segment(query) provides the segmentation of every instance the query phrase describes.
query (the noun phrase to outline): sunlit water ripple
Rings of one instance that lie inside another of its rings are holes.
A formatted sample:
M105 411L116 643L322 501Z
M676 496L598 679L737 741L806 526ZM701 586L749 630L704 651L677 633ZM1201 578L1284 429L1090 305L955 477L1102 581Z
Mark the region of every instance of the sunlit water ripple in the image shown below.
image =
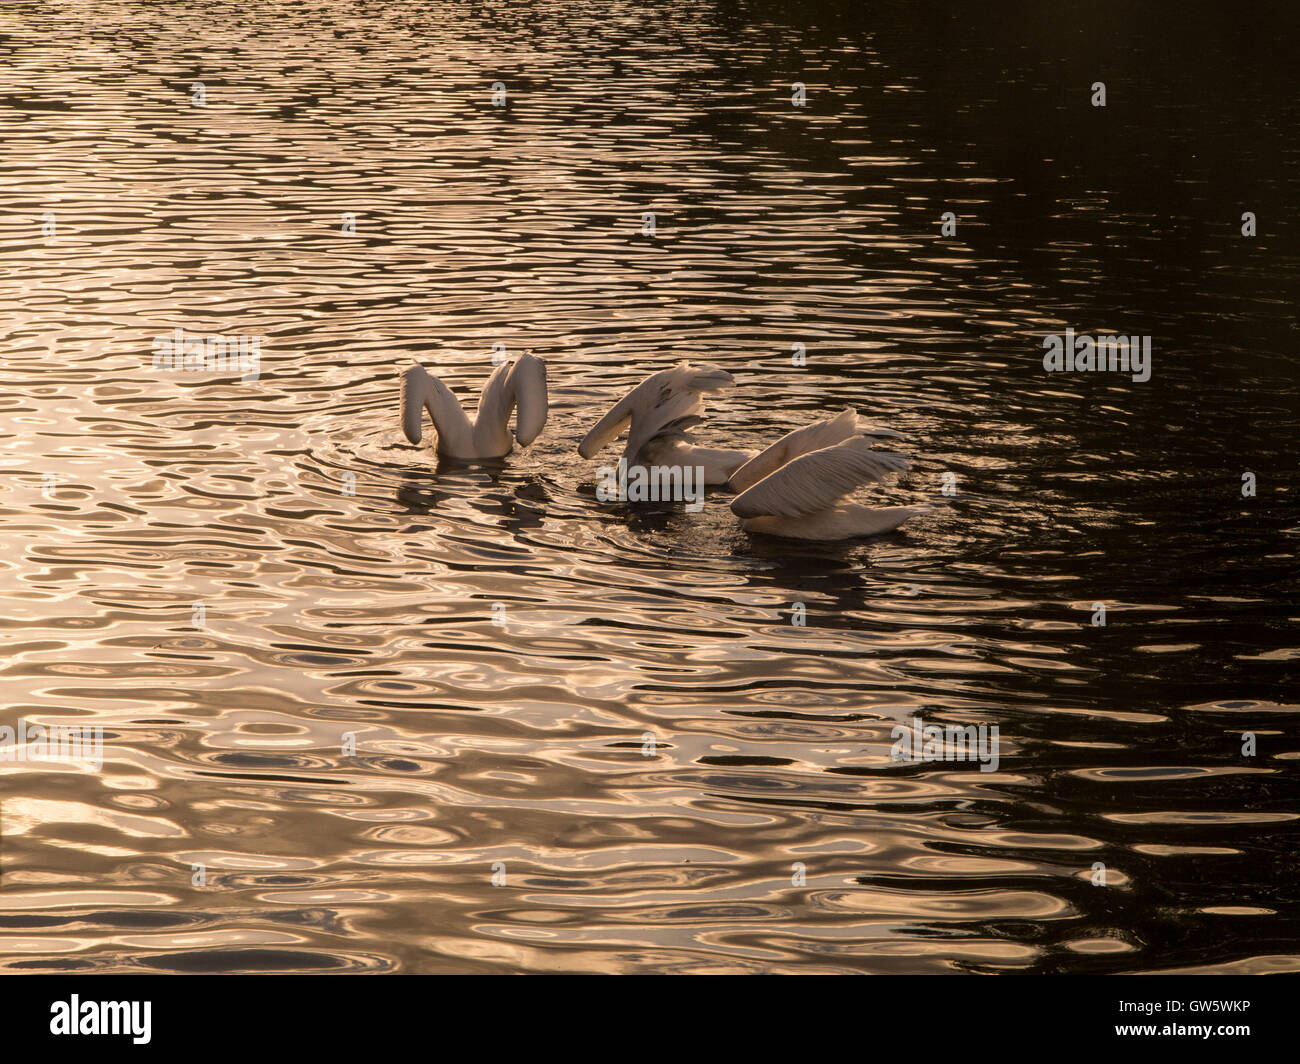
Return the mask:
M1297 762L1295 232L1297 105L1269 97L1269 64L1134 65L1116 40L1107 112L1087 108L1088 61L1049 62L1051 34L995 51L983 15L951 28L940 53L900 6L734 4L171 3L12 0L0 12L0 286L6 311L0 429L5 721L103 724L106 763L1 765L0 964L5 970L775 972L1290 970L1300 968L1294 873ZM846 405L906 434L914 468L885 490L891 502L931 502L936 512L877 539L812 545L749 536L714 492L703 509L603 506L575 443L610 402L647 373L684 357L726 366L738 387L711 402L704 437L752 448ZM548 360L553 418L535 446L496 464L444 462L400 436L395 374L415 355L464 397L478 391L498 342ZM1154 334L1153 380L1044 375L1040 339L1068 327ZM1000 769L890 761L891 728L912 717L1001 727ZM264 338L260 378L153 370L151 339L175 329ZM1263 220L1253 242L1237 232L1246 208ZM958 238L938 237L944 209L961 216ZM1189 95L1202 77L1227 79L1217 94ZM1259 477L1257 498L1240 497L1243 470ZM808 107L791 107L791 82L807 84Z

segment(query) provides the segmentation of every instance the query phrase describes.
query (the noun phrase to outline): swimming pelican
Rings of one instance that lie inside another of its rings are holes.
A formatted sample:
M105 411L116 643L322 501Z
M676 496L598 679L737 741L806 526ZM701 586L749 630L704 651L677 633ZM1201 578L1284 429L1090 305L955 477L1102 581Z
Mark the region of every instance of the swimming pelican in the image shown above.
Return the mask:
M898 432L868 428L851 408L838 415L790 433L740 467L730 478L730 487L740 492L730 505L747 531L801 539L836 540L891 531L911 517L932 511L930 506L868 507L842 501L866 482L882 482L886 473L908 469L909 461L901 455L871 450L874 439L886 437L902 438Z
M655 372L613 406L587 434L578 447L580 456L590 459L628 428L628 437L623 456L630 465L648 465L654 467L704 467L704 484L721 486L750 457L747 452L700 447L692 443L689 430L703 421L702 392L722 390L735 384L731 374L714 365L692 366L682 361L675 368Z
M475 418L471 423L455 396L439 379L417 364L404 369L401 378L400 406L403 432L411 443L418 444L422 437L423 412L427 410L437 433L436 449L439 454L462 459L498 458L510 453L516 442L524 448L535 440L546 424L548 413L546 367L541 359L526 353L512 363L503 363L490 376L481 393ZM510 417L517 407L516 426L513 436L508 427Z

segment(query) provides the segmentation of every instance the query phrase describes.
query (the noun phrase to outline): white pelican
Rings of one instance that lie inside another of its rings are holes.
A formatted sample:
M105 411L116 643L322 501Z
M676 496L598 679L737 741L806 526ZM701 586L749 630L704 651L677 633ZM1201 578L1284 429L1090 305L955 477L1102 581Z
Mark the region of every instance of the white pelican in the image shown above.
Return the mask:
M740 492L730 506L748 531L799 539L836 540L891 531L911 517L932 511L928 505L873 508L845 502L845 497L866 482L882 482L886 473L908 469L909 461L901 455L871 450L875 438L901 436L893 431L868 428L851 408L838 415L790 433L744 464L730 479L730 487Z
M689 430L702 422L703 403L701 392L722 390L735 384L731 374L713 365L692 366L683 361L675 367L652 374L610 409L580 442L577 452L589 460L628 428L628 438L624 453L627 464L657 467L704 467L704 484L715 485L726 484L732 473L750 457L747 452L699 447L692 443Z
M512 363L503 363L490 376L482 391L474 422L469 420L455 396L439 379L417 364L405 369L401 376L400 407L403 433L412 444L421 442L423 414L427 410L436 431L436 449L439 454L462 459L498 458L510 453L516 442L524 448L535 440L546 424L548 413L546 369L542 360L526 353ZM511 414L517 409L516 426L513 436L508 425Z

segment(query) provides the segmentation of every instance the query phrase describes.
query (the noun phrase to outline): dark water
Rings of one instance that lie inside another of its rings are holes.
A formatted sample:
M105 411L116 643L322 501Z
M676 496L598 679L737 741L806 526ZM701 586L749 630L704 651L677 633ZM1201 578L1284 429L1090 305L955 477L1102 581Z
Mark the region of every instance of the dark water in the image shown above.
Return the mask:
M1287 26L1230 13L1100 4L1070 15L1036 4L946 15L882 3L102 3L12 0L0 8L0 512L4 526L5 722L102 724L105 764L0 762L0 962L5 970L730 972L1283 971L1300 969L1297 534L1297 102ZM704 439L752 448L846 405L907 434L914 467L881 496L937 508L886 538L813 545L747 536L715 492L703 510L603 507L575 443L615 396L681 357L726 365L739 386L711 403ZM494 342L548 360L554 414L540 441L501 464L443 464L399 435L395 376L412 353L469 396L489 373ZM1152 335L1152 379L1043 372L1041 337L1065 330ZM891 728L917 714L929 722L999 725L1001 766L891 761ZM151 340L175 329L263 338L260 379L154 370Z

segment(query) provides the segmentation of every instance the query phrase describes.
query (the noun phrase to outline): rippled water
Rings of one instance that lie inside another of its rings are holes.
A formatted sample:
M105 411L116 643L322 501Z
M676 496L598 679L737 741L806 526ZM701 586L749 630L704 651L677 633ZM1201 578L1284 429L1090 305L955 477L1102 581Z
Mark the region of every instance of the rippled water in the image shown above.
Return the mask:
M1113 11L919 16L904 5L724 3L120 3L11 0L0 9L0 286L5 314L0 404L5 722L103 724L105 764L0 764L0 962L6 970L776 972L1297 970L1297 631L1296 102L1277 35L1194 11L1147 36ZM704 508L602 506L575 443L611 401L646 374L684 357L726 366L739 384L711 403L704 438L752 448L846 405L907 434L914 467L883 495L937 508L889 537L822 545L750 537L715 491ZM553 418L537 444L501 463L442 463L399 434L395 374L414 354L464 396L477 393L497 342L548 360ZM1153 379L1044 374L1040 340L1065 328L1152 334ZM891 728L912 718L1001 727L1000 769L890 761ZM263 337L260 378L153 370L152 338L174 330ZM1108 83L1107 108L1088 105L1094 80Z

